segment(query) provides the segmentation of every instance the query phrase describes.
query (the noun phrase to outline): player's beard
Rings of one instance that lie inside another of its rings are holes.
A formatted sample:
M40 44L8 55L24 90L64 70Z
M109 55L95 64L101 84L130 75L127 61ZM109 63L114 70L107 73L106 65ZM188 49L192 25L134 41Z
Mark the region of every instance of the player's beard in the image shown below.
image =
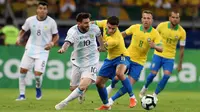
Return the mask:
M87 27L80 27L80 28L83 32L87 32L89 30L89 26Z

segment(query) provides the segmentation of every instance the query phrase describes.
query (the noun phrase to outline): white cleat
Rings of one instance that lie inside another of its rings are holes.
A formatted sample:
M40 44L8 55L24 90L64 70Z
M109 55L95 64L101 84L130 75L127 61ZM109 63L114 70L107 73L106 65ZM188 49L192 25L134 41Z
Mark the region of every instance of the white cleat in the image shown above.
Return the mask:
M58 110L60 110L64 108L67 104L68 103L61 102L59 103L56 105L55 104L55 109Z
M83 94L77 98L79 99L78 100L81 105L85 100L85 94Z
M157 104L158 101L157 94L153 93L154 99Z
M108 98L110 99L108 101L110 106L112 106L114 104L114 100L113 102L112 98Z
M140 99L141 98L144 97L146 93L146 92L148 89L147 87L146 89L144 85L139 94Z
M107 91L108 97L110 93L111 93L113 89L110 84L106 89Z

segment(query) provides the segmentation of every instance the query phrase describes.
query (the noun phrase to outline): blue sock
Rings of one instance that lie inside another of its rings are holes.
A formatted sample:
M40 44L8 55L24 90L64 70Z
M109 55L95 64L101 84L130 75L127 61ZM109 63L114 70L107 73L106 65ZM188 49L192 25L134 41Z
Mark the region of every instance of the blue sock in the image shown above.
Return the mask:
M107 104L108 102L108 96L106 88L105 87L103 88L97 88L99 95L103 103L103 104Z
M158 84L156 89L155 92L157 94L161 92L165 87L166 83L167 85L168 79L171 77L169 75L165 75L165 73L163 77Z
M124 86L129 94L130 97L134 95L132 90L132 86L129 79L126 77L126 79L122 81L123 86Z
M127 92L127 90L124 86L118 90L117 93L116 92L114 96L112 96L112 99L113 101L122 96Z
M149 88L148 87L152 82L154 78L156 75L157 74L150 73L147 78L146 80L145 87L145 88Z
M116 80L114 77L111 83L111 87L114 88L115 88L116 82L117 84L119 80Z

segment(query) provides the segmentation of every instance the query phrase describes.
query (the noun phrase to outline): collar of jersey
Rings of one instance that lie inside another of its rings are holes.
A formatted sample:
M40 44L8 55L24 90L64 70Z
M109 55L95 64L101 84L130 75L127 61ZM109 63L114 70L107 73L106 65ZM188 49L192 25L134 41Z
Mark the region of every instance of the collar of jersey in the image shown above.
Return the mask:
M150 26L150 27L147 31L149 34L152 30L152 26ZM142 24L140 27L141 32L142 31L144 31L143 26Z
M179 26L178 24L177 24L174 29L174 30L178 30ZM171 25L169 21L168 23L168 28L171 29L170 25Z

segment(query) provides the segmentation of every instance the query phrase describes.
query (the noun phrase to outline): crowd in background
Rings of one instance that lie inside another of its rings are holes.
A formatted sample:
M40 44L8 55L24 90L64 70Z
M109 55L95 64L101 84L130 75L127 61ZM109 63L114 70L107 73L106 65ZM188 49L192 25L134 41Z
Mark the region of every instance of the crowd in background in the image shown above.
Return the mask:
M141 12L146 9L153 11L154 19L162 21L168 20L168 13L172 10L170 9L175 9L180 12L181 20L196 21L200 20L200 0L42 0L48 2L48 11L49 9L48 15L57 20L74 20L78 12L87 12L91 13L93 19L104 19L110 16L117 16L120 20L129 21L139 20L140 22L141 16ZM36 11L37 5L38 0L0 0L0 17L6 20L4 25L0 27L0 45L15 45L15 43L19 29L13 24L13 20L8 16L8 11L12 12L14 17L17 18L25 19L30 16L35 15ZM61 40L66 36L61 36Z
M200 0L45 0L48 2L49 6L49 15L54 18L57 19L74 19L76 14L80 12L90 12L94 18L95 19L100 19L105 18L112 15L118 16L121 20L135 20L140 19L140 12L145 9L149 9L153 11L155 15L154 14L155 17L160 19L164 19L168 17L168 13L171 8L175 8L181 12L181 17L182 15L184 20L185 19L196 18L200 16L200 11L199 13L200 5ZM8 0L7 2L10 4L12 9L14 13L17 18L25 18L35 14L36 4L37 4L37 0ZM6 8L5 9L6 0L0 0L0 15L3 16Z

